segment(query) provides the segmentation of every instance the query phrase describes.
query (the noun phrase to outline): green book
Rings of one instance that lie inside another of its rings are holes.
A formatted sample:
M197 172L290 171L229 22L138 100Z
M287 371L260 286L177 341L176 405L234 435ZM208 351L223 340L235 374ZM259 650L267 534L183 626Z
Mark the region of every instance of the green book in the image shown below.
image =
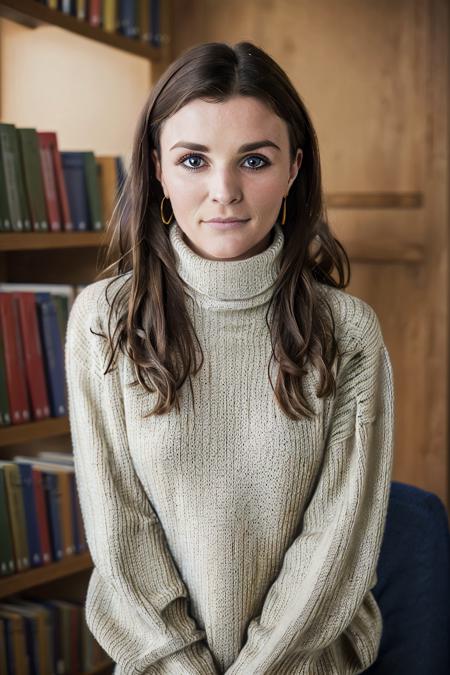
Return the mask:
M88 201L91 219L91 229L96 231L103 230L103 220L98 172L97 164L95 160L95 156L92 151L84 152L84 164L86 184Z
M17 128L22 166L31 219L34 231L47 231L49 230L41 165L39 143L36 129L32 128Z
M2 157L0 151L0 232L5 231L11 231L12 227L7 192L5 172Z
M62 345L65 345L66 329L68 318L68 300L67 296L53 294L52 299L54 303L56 308L57 320Z
M27 529L21 477L18 465L13 462L0 460L0 467L2 468L5 481L5 489L7 497L8 510L14 551L15 561L18 571L29 569L30 567L29 547L27 537Z
M6 193L12 225L12 230L17 231L30 231L32 229L25 189L24 179L20 154L18 135L15 125L6 123L0 123L0 153L4 171L6 186Z

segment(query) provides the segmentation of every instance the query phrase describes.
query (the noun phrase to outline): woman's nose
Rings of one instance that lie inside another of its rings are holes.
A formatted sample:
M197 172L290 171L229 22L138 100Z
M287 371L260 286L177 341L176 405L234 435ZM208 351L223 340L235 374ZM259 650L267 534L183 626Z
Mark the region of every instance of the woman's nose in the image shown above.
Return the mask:
M225 204L240 200L242 197L242 189L239 180L234 171L226 170L217 170L211 178L210 191L210 195L213 201Z

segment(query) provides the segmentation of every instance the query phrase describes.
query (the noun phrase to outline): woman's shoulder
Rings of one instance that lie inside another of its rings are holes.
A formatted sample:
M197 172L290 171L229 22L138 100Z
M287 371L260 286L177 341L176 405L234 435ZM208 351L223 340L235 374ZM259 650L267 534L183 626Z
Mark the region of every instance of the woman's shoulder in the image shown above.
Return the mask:
M76 296L71 309L70 318L80 320L85 326L88 321L96 323L98 328L103 326L108 319L108 314L112 303L116 295L129 281L131 277L131 272L127 272L93 282L85 286Z
M67 325L65 343L65 353L66 363L81 365L102 373L109 360L109 341L104 339L107 334L109 324L111 303L115 295L130 277L130 273L128 273L96 281L84 287L76 296L70 311Z
M383 341L382 331L378 317L374 309L370 304L358 297L353 295L342 289L327 285L314 280L313 284L321 300L325 300L332 313L335 324L335 335L340 347L342 353L377 349Z

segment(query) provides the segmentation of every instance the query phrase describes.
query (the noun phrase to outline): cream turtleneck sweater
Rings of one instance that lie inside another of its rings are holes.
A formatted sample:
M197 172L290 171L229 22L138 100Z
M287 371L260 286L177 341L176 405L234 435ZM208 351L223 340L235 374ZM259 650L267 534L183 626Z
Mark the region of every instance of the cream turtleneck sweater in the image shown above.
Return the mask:
M140 419L152 408L157 396L127 385L136 378L129 358L120 353L116 369L104 376L107 343L88 329L107 331L106 279L88 285L77 297L70 315L65 346L70 420L78 488L89 547L94 563L86 598L86 620L94 636L116 663L115 675L209 675L220 672L229 675L350 675L361 673L376 660L382 629L382 617L371 590L377 581L376 570L385 525L393 459L393 385L390 361L376 314L367 303L340 290L314 283L331 305L336 324L336 334L343 356L339 365L336 399L315 397L316 374L310 369L304 386L317 417L293 421L283 414L274 398L267 371L272 346L265 318L284 244L283 228L276 223L273 242L261 253L240 261L213 261L199 256L185 242L175 220L168 231L176 255L178 272L186 284L187 304L206 359L198 375L192 379L195 415L189 382L182 389L181 412ZM107 296L115 291L128 275L117 277Z

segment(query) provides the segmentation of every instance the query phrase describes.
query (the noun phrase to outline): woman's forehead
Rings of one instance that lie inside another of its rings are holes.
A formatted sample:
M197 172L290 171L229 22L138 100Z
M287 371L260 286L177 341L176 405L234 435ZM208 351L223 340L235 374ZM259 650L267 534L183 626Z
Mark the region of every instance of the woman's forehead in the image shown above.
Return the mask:
M186 104L164 122L161 132L161 142L170 149L175 145L179 147L182 141L186 141L209 147L213 150L213 145L222 145L221 141L227 141L227 145L231 142L238 150L241 145L266 139L270 140L274 145L281 149L286 145L287 137L287 125L267 104L254 97L237 96L222 102L212 102L196 99Z

